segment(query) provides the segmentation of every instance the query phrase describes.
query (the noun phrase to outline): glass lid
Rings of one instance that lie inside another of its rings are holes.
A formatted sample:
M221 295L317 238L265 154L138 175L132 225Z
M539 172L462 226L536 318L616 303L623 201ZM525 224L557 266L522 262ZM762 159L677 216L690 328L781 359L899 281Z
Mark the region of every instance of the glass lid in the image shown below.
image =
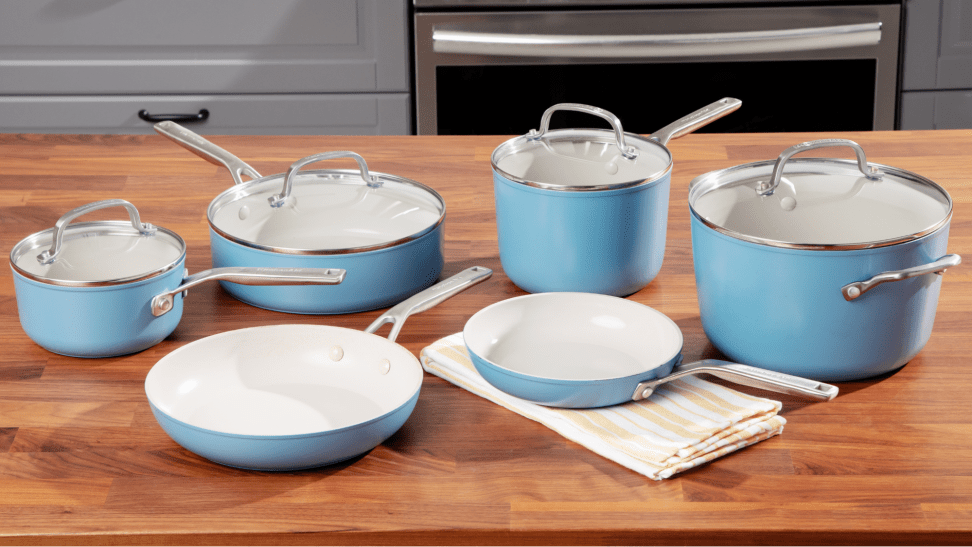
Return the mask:
M946 191L930 180L908 171L867 162L862 148L854 142L841 139L825 139L801 144L788 149L775 161L752 163L710 173L697 178L690 184L689 201L693 213L710 227L739 239L780 247L841 250L885 246L915 239L935 231L950 219L952 203ZM795 154L809 149L847 145L856 151L857 161L827 158L789 158Z
M57 285L76 286L93 286L123 284L153 277L172 269L185 257L185 242L175 232L140 222L138 213L134 206L123 200L106 200L89 204L70 211L60 218L53 228L36 233L22 240L12 251L10 257L11 263L20 274L34 280ZM103 221L68 224L76 218L93 210L123 205L129 211L130 221Z
M584 191L618 189L648 183L664 177L671 169L672 157L668 149L657 140L623 132L618 117L600 108L584 105L566 103L553 106L544 113L540 129L510 140L497 147L491 158L493 168L508 180L540 188L569 191ZM573 110L597 115L609 121L614 130L584 129L548 130L550 116L557 110Z
M296 254L336 254L366 251L397 245L417 238L431 231L444 219L445 205L440 195L429 187L408 179L368 171L362 157L352 152L329 152L304 158L293 164L287 174L262 178L232 188L217 197L209 207L208 215L212 228L221 235L241 244L270 251ZM359 170L332 170L297 172L311 162L349 156L358 162Z

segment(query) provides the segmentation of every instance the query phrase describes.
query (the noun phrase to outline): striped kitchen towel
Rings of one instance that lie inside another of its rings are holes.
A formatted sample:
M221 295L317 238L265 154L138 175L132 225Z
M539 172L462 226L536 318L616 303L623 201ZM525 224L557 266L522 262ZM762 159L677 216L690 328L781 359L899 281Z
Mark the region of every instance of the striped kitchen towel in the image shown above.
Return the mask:
M786 420L777 414L782 406L780 402L751 396L693 376L660 385L648 399L595 409L564 409L547 407L523 400L496 389L481 377L468 357L461 332L435 342L421 351L421 361L426 371L517 413L536 421L598 454L655 480L660 480L781 433Z

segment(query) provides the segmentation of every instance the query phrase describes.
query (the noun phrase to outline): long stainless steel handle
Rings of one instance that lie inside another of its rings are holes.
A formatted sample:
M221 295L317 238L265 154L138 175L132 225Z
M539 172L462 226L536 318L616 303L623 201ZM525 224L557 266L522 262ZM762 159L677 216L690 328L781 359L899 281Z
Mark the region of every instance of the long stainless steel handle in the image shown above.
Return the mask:
M243 184L242 174L254 179L263 178L257 171L234 155L197 134L171 121L164 121L153 125L154 130L161 135L169 139L211 163L226 167L230 172L235 184Z
M392 323L392 329L388 336L389 341L395 341L406 319L411 315L423 312L435 306L445 300L489 278L493 273L491 269L479 266L474 266L463 271L414 295L386 311L381 315L366 328L365 332L374 333L382 326L387 323Z
M432 35L432 48L435 53L527 57L638 58L704 56L719 56L820 50L878 45L881 39L881 22L793 29L735 32L644 35L587 35L527 34L483 32L450 28L434 28Z
M883 272L863 281L851 283L842 287L841 291L846 301L851 301L859 297L866 292L883 283L901 280L922 275L934 273L942 274L949 267L956 266L962 262L959 255L952 254L943 257L931 263L896 271Z
M186 277L180 286L169 291L156 295L151 302L151 309L154 316L162 316L174 307L173 299L175 294L185 291L201 283L221 280L240 284L261 286L270 285L332 285L342 283L346 274L346 270L330 268L273 268L251 267L224 267L203 271Z
M688 375L699 374L709 374L732 382L777 392L808 397L816 400L827 401L835 398L839 390L836 386L800 377L731 362L711 359L707 359L698 362L676 366L668 376L638 384L631 399L638 400L646 398L660 385Z
M742 104L741 100L727 97L708 105L669 124L663 128L654 132L650 137L665 146L672 139L686 135L727 115L740 108Z
M97 210L118 206L124 207L127 211L133 228L143 235L152 235L157 231L156 227L150 224L141 222L139 213L133 204L121 199L110 199L90 203L71 210L60 217L53 228L52 233L52 246L38 255L37 260L42 264L49 264L55 261L63 246L63 235L68 224L79 217Z

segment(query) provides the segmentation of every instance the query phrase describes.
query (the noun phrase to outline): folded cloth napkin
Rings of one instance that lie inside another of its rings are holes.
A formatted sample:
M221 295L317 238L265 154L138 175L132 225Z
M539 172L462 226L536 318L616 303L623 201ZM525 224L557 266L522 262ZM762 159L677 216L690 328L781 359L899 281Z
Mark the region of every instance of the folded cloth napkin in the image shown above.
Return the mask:
M751 396L693 376L673 381L658 387L648 399L595 409L564 409L542 406L502 392L484 380L470 361L461 332L435 342L421 351L421 361L426 371L517 413L536 421L598 454L655 480L660 480L781 433L786 420L777 414L782 406L780 402Z

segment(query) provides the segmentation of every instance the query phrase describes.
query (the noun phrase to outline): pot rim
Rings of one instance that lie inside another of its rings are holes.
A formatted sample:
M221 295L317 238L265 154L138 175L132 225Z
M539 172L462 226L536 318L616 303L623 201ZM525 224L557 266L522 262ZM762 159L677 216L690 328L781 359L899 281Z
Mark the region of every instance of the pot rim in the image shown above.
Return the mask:
M179 235L169 229L159 226L154 227L174 239L180 246L181 252L177 258L164 266L133 276L118 279L98 281L65 280L41 276L28 272L16 264L17 260L25 254L48 246L54 229L50 228L27 236L14 246L9 256L11 268L18 274L27 279L49 285L68 287L105 287L129 285L160 276L172 270L185 261L187 252L187 245ZM133 233L131 223L127 221L113 221L108 220L73 223L66 228L63 238L66 242L79 237L116 235ZM78 234L82 230L84 234Z
M778 160L767 160L738 165L706 173L695 178L689 183L688 200L691 214L705 226L727 236L743 241L776 248L831 251L858 250L891 246L916 240L938 231L950 223L954 205L951 196L943 187L928 178L904 169L871 162L867 164L880 169L885 173L927 186L940 193L945 199L948 205L947 213L939 221L924 229L914 233L889 239L866 242L835 244L797 243L758 237L746 234L717 225L700 215L694 205L697 199L708 192L718 187L718 179L726 175L761 167L772 167ZM857 165L856 161L837 158L792 158L788 163L807 164L834 164L853 167Z
M627 132L623 132L626 139L637 142L642 146L652 146L659 147L667 157L667 164L665 168L651 174L645 178L620 183L577 186L555 184L529 180L514 176L498 167L498 162L503 158L521 152L525 144L532 141L529 134L517 136L507 140L495 148L490 159L492 168L496 173L513 182L541 189L568 192L594 192L636 187L653 183L670 174L673 167L673 156L667 146L653 139ZM543 138L551 140L580 137L584 140L613 145L616 141L614 131L599 129L559 129L547 131Z
M446 204L441 195L430 187L417 181L384 173L368 171L377 183L392 182L414 187L426 192L438 202L441 211L437 220L426 228L402 238L373 245L335 249L302 249L265 245L247 239L232 235L221 229L214 222L214 215L222 208L240 199L259 193L256 189L261 185L273 182L283 185L285 173L271 175L229 187L213 199L207 209L207 221L214 232L225 239L250 248L273 253L295 255L338 255L362 253L400 246L418 239L434 230L443 223L446 215ZM349 169L304 170L297 174L294 184L299 185L302 179L312 178L335 184L357 184L362 183L360 171Z

